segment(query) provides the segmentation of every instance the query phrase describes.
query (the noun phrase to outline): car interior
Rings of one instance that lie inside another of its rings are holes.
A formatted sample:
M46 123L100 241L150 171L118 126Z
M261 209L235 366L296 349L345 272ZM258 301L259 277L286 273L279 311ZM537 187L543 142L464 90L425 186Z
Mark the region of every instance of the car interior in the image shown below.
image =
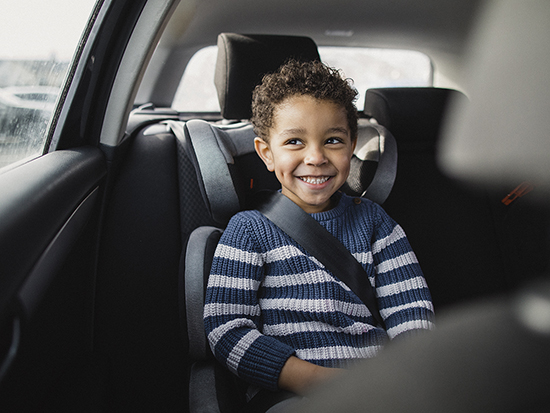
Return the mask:
M213 251L231 215L251 207L257 191L281 187L254 151L250 106L253 87L288 59L321 60L320 47L412 49L429 56L434 78L431 86L377 86L362 90L358 143L344 192L376 201L404 228L426 278L441 328L410 343L400 343L314 395L296 411L511 411L528 398L527 411L544 411L548 407L550 310L547 277L549 263L548 138L539 138L546 125L548 79L532 61L548 62L549 6L540 0L533 8L512 1L466 0L451 3L431 0L385 1L277 1L99 0L69 72L42 157L0 169L0 351L0 409L4 411L130 411L237 412L243 409L245 384L225 370L212 356L203 331L202 310ZM213 79L219 111L178 111L172 105L186 67L199 49L217 46ZM510 86L510 74L499 72L532 37L539 40L521 57L521 86ZM509 303L527 300L524 286L537 297L538 330ZM502 31L521 34L496 56L492 55ZM534 118L531 110L533 101L538 104ZM502 105L513 100L513 111ZM526 162L521 150L534 157ZM371 390L369 410L364 401Z

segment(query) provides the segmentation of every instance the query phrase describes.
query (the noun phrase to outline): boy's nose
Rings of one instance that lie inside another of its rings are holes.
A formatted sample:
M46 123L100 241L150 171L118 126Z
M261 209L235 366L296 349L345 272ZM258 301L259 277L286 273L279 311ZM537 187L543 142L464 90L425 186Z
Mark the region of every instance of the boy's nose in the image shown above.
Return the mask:
M326 157L322 148L316 147L310 147L308 151L304 160L305 163L309 165L318 166L323 164L327 162L327 161Z

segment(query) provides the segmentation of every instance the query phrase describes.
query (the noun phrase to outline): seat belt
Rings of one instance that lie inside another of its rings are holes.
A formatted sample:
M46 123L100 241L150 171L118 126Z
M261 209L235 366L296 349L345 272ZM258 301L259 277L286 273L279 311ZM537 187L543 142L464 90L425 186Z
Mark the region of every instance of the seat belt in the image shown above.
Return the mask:
M279 192L269 191L260 191L257 198L256 209L298 243L309 253L322 263L330 272L349 287L361 300L367 307L379 325L385 329L385 323L379 311L374 290L364 269L342 243L313 218L287 197Z

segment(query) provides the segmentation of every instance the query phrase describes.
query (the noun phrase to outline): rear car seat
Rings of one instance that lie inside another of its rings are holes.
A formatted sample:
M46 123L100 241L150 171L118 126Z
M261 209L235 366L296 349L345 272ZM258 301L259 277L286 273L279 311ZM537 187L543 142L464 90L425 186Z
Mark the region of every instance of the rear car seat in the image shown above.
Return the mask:
M391 131L398 144L398 172L392 192L383 206L390 215L404 227L429 284L436 310L449 305L486 295L509 290L520 278L518 264L522 262L534 268L524 268L527 273L542 272L547 265L546 253L537 255L535 251L543 251L547 243L545 238L544 219L537 220L538 225L527 224L524 216L519 225L519 217L507 218L511 210L504 211L500 201L505 194L483 192L465 187L443 174L437 164L436 151L446 108L456 99L467 99L463 94L455 90L434 88L383 88L367 90L364 113ZM519 238L510 238L510 234L519 234L520 232L532 234L524 239L531 247L520 250L513 244L521 243Z

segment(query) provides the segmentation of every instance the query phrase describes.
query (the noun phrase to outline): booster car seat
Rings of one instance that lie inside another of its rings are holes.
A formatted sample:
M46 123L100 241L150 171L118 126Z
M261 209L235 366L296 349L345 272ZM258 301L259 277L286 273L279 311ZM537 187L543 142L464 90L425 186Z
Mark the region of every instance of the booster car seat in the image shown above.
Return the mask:
M184 293L181 297L183 311L186 315L182 325L189 339L192 364L190 375L189 394L191 412L236 412L245 402L243 390L246 386L219 364L211 354L204 331L203 318L204 296L214 251L223 229L233 214L249 206L255 192L262 189L280 189L280 184L255 153L253 142L255 136L252 126L249 122L252 91L265 73L276 71L289 58L313 60L319 58L316 45L311 39L287 36L248 36L228 33L219 35L216 81L222 114L227 121L213 124L202 120L192 120L185 122L169 121L168 124L194 163L202 194L209 213L218 227L210 226L198 228L191 234L184 253L180 272ZM389 193L395 176L396 152L394 139L385 128L362 119L350 178L342 190L354 195L365 195L381 203Z

